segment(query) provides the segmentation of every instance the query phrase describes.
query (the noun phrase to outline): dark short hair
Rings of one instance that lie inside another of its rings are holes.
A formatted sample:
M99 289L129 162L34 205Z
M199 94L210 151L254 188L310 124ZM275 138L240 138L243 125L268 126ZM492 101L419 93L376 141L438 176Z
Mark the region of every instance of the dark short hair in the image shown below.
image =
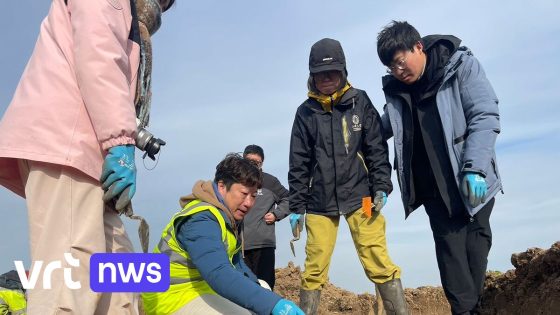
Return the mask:
M263 161L264 161L264 152L262 148L262 147L253 144L245 147L243 154L243 157L245 157L249 154L255 154L260 156Z
M169 2L167 6L163 11L164 12L171 8L174 4L175 2L175 0L169 0Z
M393 21L391 23L382 29L377 38L377 50L379 58L384 65L389 66L391 63L395 54L399 51L404 50L413 50L414 45L421 40L419 32L411 25L405 21Z
M236 153L229 153L217 166L214 181L216 183L222 181L228 190L229 190L234 183L241 184L247 187L254 187L261 188L262 184L262 174L261 170L248 160Z

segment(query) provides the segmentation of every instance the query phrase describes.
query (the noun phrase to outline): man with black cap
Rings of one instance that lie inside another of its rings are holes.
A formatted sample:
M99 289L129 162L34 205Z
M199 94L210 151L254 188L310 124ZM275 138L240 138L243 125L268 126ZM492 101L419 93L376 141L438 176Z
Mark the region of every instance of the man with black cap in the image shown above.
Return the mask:
M292 212L290 220L294 236L298 236L306 215L305 225L307 230L306 258L300 294L300 305L306 314L316 314L321 290L327 279L330 262L336 239L340 216L343 215L348 223L357 252L368 278L378 286L387 314L408 314L400 277L400 268L391 261L387 249L385 235L385 220L380 211L392 189L387 143L382 138L380 117L364 91L353 88L348 81L344 54L340 42L326 37L314 44L311 49L309 63L308 97L297 110L291 136L289 170L290 208Z

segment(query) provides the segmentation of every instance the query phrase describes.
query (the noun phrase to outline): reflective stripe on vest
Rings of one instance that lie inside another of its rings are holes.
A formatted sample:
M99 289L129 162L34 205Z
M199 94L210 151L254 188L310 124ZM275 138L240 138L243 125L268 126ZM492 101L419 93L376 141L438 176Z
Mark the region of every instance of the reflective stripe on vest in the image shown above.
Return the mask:
M228 229L224 217L216 207L208 203L198 200L194 200L187 204L182 211L176 213L165 228L162 233L161 239L154 250L155 253L164 253L170 257L170 287L168 291L159 293L143 293L142 295L146 314L168 314L174 312L195 298L204 294L216 294L202 277L186 251L182 249L176 238L176 234L175 227L177 222L202 211L209 211L216 217L222 233L222 241L231 264L234 255L241 249L237 247L237 240L234 233Z
M225 221L217 208L210 204L205 202L200 202L193 201L185 206L184 210L175 215L168 226L166 231L158 244L157 249L160 253L166 253L170 258L171 264L180 265L189 269L196 270L197 273L196 267L188 255L181 249L176 239L175 230L175 223L177 219L187 217L203 211L210 211L217 218L222 230L222 239L225 249L229 256L229 249L227 233L228 231L225 225ZM200 281L203 279L199 275L192 277L175 277L171 272L171 284L175 284L196 281ZM169 244L174 244L177 246L173 246L178 250L174 250ZM232 247L235 248L237 242L236 239ZM234 256L229 257L230 262Z
M170 257L170 262L173 263L177 263L182 265L188 268L197 268L189 257L186 258L174 251L170 248L167 241L166 241L162 238L159 243L157 247L161 253L164 253Z

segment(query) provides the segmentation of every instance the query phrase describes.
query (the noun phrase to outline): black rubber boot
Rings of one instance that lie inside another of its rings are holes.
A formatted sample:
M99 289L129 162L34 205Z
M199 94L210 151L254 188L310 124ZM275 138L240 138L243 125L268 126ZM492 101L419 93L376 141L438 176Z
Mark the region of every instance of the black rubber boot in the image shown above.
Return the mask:
M388 315L409 315L408 310L403 288L400 279L394 279L389 281L382 284L376 284L380 293L386 313Z
M321 290L306 290L300 289L300 308L304 311L306 315L316 315L318 308L320 300Z

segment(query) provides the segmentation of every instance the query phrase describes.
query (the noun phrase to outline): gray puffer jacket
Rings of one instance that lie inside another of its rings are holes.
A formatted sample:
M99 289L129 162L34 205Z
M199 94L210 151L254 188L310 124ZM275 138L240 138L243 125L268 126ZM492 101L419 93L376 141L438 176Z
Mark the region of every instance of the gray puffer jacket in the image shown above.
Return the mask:
M498 104L498 99L479 62L468 48L460 47L451 57L445 68L445 73L442 84L437 93L436 100L439 114L443 128L446 143L457 186L460 190L463 173L468 171L477 172L484 176L487 184L488 190L486 201L490 200L502 189L502 185L496 160L495 149L496 138L500 131ZM401 195L405 208L405 217L414 210L407 205L411 194L407 190L409 177L405 176L404 169L411 167L403 162L403 127L402 115L405 104L400 96L386 94L386 103L382 120L383 129L385 140L394 136L395 162L395 167L401 190ZM468 213L473 216L487 203L483 203L475 208L471 207L467 199L461 194ZM394 78L387 76L382 79L384 85Z

